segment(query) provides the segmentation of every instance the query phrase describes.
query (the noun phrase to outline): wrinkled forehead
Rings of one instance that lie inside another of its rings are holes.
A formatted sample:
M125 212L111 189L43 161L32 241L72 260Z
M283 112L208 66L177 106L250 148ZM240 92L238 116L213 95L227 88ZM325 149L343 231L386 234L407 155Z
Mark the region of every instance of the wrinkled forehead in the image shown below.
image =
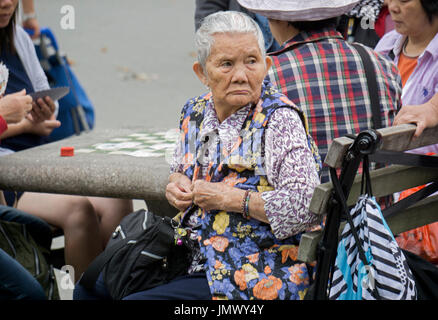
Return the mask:
M221 33L216 33L212 35L212 43L210 52L210 56L214 55L217 56L224 56L237 55L243 53L255 55L262 55L256 36L252 33L248 32L225 32Z

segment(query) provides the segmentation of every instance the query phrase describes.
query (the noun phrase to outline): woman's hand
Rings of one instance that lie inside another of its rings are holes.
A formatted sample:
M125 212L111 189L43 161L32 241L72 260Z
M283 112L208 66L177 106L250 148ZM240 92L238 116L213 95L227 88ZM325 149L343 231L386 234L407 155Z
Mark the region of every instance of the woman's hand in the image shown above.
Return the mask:
M39 98L35 103L35 100L32 104L32 110L30 114L30 118L34 123L42 122L46 120L50 120L55 112L56 106L53 100L48 96L47 96L43 98L45 99Z
M27 117L26 117L18 123L8 125L8 129L0 136L0 139L4 139L15 136L25 133L29 133L41 136L46 136L50 135L53 130L61 125L60 121L53 119L47 120L40 122L36 123L31 120Z
M47 136L51 134L53 130L61 126L61 122L55 119L45 120L37 123L33 122L26 118L24 121L28 121L27 125L27 129L26 132L37 135L42 136Z
M214 183L203 180L197 180L192 184L193 202L201 208L207 210L217 210L236 211L240 211L241 201L236 201L236 199L242 199L244 191L240 189L232 187L222 182Z
M429 128L438 125L438 93L432 99L425 103L421 105L404 105L396 116L393 124L394 126L404 124L414 123L417 127L415 132L414 137L419 137L425 128Z
M28 95L26 95L26 91L22 89L22 91L11 94L6 95L0 99L0 114L5 120L8 124L16 123L22 121L25 116L31 111L32 107L32 98Z
M192 194L191 187L192 183L190 179L186 175L179 173L174 173L170 175L168 185L166 186L166 190L165 195L169 203L174 207L181 211L185 211L192 203Z

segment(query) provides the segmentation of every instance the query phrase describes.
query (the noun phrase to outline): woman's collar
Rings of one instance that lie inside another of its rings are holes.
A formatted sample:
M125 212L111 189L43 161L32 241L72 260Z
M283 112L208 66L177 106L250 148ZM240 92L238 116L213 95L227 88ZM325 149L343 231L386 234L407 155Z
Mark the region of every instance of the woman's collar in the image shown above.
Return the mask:
M432 56L434 60L438 58L438 32L433 39L430 42L426 48L423 52L417 59L421 59L424 55L426 51L427 52ZM397 33L399 36L395 42L394 45L393 52L395 56L399 56L402 51L404 45L407 38L407 37L408 36Z
M218 130L220 125L214 105L213 96L210 96L207 102L202 126L202 130L200 130L200 139L204 138L208 135ZM225 119L222 123L227 123L227 122L240 119L244 115L246 116L250 109L254 105L251 103L247 105L242 107Z

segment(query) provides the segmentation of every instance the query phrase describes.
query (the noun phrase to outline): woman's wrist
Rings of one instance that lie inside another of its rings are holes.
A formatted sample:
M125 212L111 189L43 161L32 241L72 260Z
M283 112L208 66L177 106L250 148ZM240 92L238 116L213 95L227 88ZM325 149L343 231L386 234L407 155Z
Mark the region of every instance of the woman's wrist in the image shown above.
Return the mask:
M425 104L428 106L428 110L426 118L426 127L432 127L437 125L438 123L438 100L435 96L437 96L438 98L438 95L436 95L430 100Z
M249 205L250 200L252 191L249 189L247 189L244 194L244 195L242 199L242 205L241 212L244 218L248 219L250 218Z
M245 190L238 188L232 188L231 190L222 194L223 200L223 204L222 206L226 211L237 212L241 214L246 218L249 219L250 213L250 202L252 190L248 189L249 190Z
M22 21L25 22L32 19L36 19L37 17L36 13L34 12L30 12L26 13L23 13L22 17Z
M229 187L225 192L221 192L220 194L221 198L219 202L220 204L220 209L223 210L230 212L235 212L242 213L242 199L245 193L245 190L239 188L233 187Z

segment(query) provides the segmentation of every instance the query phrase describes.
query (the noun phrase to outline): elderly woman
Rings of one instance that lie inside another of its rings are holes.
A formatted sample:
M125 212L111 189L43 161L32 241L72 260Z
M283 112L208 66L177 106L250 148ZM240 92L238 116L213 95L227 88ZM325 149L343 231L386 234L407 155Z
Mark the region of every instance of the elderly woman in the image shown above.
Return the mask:
M308 209L314 188L319 182L317 170L320 166L319 157L312 141L306 130L306 121L301 111L268 83L263 82L272 61L266 57L262 33L256 23L244 13L229 11L215 13L206 17L195 35L199 61L194 63L193 70L202 82L211 90L207 93L189 100L183 108L181 116L181 142L177 146L166 191L167 200L182 213L181 224L189 229L196 245L192 248L190 257L191 263L186 276L180 277L167 284L129 295L123 299L206 299L217 298L240 299L302 299L310 282L308 266L296 260L299 234L320 221ZM74 299L108 298L100 277L92 293L80 285L76 286Z
M438 123L437 111L438 107L438 62L437 58L438 42L438 2L434 0L411 0L407 1L397 0L388 0L388 8L395 25L395 30L385 35L376 46L376 50L392 58L399 68L402 77L403 89L402 99L403 107L395 119L394 124L411 123L417 124L416 136L420 135L424 128L432 126ZM431 152L438 153L438 145L423 148L421 152Z
M207 299L216 298L239 299L302 299L310 282L308 266L296 260L298 240L296 236L319 221L308 209L314 188L319 182L317 171L320 165L319 157L310 137L306 131L306 121L301 111L268 83L263 82L272 61L266 57L262 33L256 23L244 13L229 11L215 13L206 17L196 34L198 60L193 67L195 74L211 91L186 102L181 115L181 142L177 146L166 191L167 201L182 212L181 225L191 230L190 234L195 243L190 256L191 263L185 275L163 285L127 296L125 300L152 299ZM80 285L76 285L74 299L108 298L100 276L92 293Z
M181 224L190 229L196 244L191 253L191 263L187 275L164 285L125 297L125 299L206 299L217 298L240 299L302 299L310 282L308 266L296 260L298 240L297 235L319 221L307 210L314 188L319 182L317 171L320 162L313 144L306 131L305 119L301 111L268 83L263 82L271 63L265 55L263 36L257 24L244 13L230 11L215 13L206 17L196 34L198 59L193 68L200 81L211 90L207 93L189 100L183 108L181 116L181 142L176 149L174 161L166 192L167 200L182 212ZM78 294L76 298L85 297Z
M236 299L301 299L310 282L306 265L296 262L297 241L295 236L316 222L316 217L309 213L308 207L314 187L319 183L314 156L316 152L305 130L305 120L300 110L268 83L262 83L272 62L265 55L262 35L256 24L244 14L233 12L220 12L207 17L196 34L198 59L193 68L200 81L210 89L208 93L190 100L183 109L181 119L182 143L176 154L175 162L166 192L166 196L170 203L185 213L182 221L193 227L199 225L199 253L194 252L191 270L204 270L213 297L224 297Z

